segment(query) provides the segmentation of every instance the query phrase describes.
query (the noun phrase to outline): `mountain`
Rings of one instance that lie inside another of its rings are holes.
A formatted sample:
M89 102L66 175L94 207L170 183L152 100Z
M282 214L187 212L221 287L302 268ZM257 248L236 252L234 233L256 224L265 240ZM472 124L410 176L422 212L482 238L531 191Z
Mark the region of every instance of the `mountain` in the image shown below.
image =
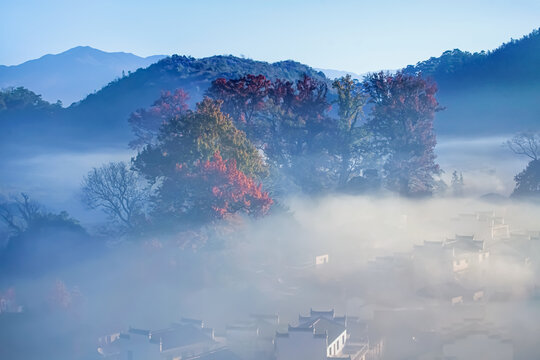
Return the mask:
M323 69L317 68L315 69L324 73L326 77L333 80L334 79L344 77L344 76L349 75L354 79L361 81L363 80L363 77L367 74L358 74L353 72L340 70L330 69Z
M130 53L118 52L109 53L86 46L79 46L55 55L50 54L15 66L0 66L0 88L22 86L42 95L43 99L53 103L58 100L67 105L82 99L92 92L101 88L112 80L137 69L146 67L166 56L159 55L143 58Z
M437 82L439 90L438 95L439 102L447 108L438 114L435 125L438 134L445 135L473 136L482 135L503 135L526 130L540 130L540 28L517 40L512 40L489 52L470 53L457 49L444 52L440 57L434 57L403 69L408 73L421 73L426 77L432 78Z
M191 105L200 100L213 80L220 77L237 78L245 74L262 74L272 79L281 78L294 81L307 74L321 81L331 82L323 72L293 61L270 63L231 56L216 56L198 59L192 57L173 55L146 67L116 78L107 85L67 108L43 104L39 95L25 89L15 89L0 96L0 142L4 145L23 147L27 144L46 146L95 146L127 144L132 137L127 121L130 113L139 108L150 106L159 96L161 91L182 88L191 95ZM519 40L513 40L492 51L473 54L458 50L449 51L404 69L406 73L420 73L435 80L439 88L438 96L440 104L447 108L436 115L435 126L438 135L467 136L508 135L514 132L540 128L540 30L536 30ZM86 48L74 48L73 52L90 50ZM48 72L41 68L40 74Z
M0 141L17 145L24 143L46 146L87 146L127 144L132 137L127 120L130 113L139 108L148 107L160 96L161 91L172 90L182 88L189 93L191 106L203 98L204 93L212 81L220 77L237 78L246 74L262 74L271 79L279 78L295 81L305 74L322 81L328 81L324 74L315 70L308 66L292 61L285 61L270 63L231 56L216 56L198 59L191 57L174 55L165 58L149 66L112 81L101 89L67 108L55 108L55 112L34 109L31 101L26 101L25 111L15 111L6 106L3 112L0 104ZM29 90L16 89L10 93L5 93L6 97L33 99L37 96Z

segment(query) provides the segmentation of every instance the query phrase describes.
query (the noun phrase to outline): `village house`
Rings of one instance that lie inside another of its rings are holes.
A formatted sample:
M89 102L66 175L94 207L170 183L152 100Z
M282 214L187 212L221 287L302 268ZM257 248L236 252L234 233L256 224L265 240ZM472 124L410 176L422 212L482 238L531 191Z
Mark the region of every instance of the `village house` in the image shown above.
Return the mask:
M346 316L340 317L335 317L334 310L326 311L315 311L311 308L309 316L299 316L298 326L289 326L287 333L277 333L275 338L276 354L276 360L318 359L337 358L344 356L342 351L347 341Z
M144 329L130 328L124 333L118 333L106 336L99 339L98 353L104 358L118 360L178 360L196 357L200 355L216 351L224 346L215 340L213 329L204 327L203 321L183 318L180 322L172 324L169 328L153 331Z

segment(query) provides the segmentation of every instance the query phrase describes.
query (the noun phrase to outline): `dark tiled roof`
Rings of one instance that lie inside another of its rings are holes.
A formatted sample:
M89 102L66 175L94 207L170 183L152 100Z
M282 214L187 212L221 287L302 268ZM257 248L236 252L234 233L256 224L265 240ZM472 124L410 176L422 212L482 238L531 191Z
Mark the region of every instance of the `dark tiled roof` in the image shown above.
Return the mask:
M204 326L204 322L203 321L198 319L188 318L182 317L181 319L181 323L188 324L196 325L197 326L202 327Z
M130 334L134 334L148 336L150 335L150 330L143 329L139 329L130 327L128 331Z
M315 334L318 335L326 334L328 337L328 342L329 344L336 340L346 329L343 325L337 322L323 317L318 318L300 325L295 329L302 329L314 331ZM288 329L291 331L291 328Z
M176 325L169 329L160 330L152 332L151 337L151 342L161 342L163 351L199 343L213 342L212 336L202 329L191 325Z
M240 358L227 348L222 348L215 350L192 357L186 358L186 360L240 360Z
M316 311L312 309L310 309L310 316L313 317L320 316L324 317L328 317L333 318L334 316L334 309L333 309L326 311Z

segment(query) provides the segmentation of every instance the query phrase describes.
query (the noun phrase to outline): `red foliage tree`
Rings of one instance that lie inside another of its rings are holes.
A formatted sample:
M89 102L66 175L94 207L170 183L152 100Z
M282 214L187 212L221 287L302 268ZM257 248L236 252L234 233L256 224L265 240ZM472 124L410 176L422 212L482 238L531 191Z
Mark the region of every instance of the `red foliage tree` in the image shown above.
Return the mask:
M210 97L222 100L223 104L222 110L227 113L238 123L251 124L254 116L257 112L263 109L265 105L265 101L272 86L272 82L262 75L253 75L249 74L238 79L230 79L220 78L215 80L207 92Z
M223 101L222 110L233 118L239 128L246 128L251 141L258 143L264 140L265 135L264 128L269 126L270 110L279 110L279 120L286 118L291 122L290 127L301 129L309 133L317 133L328 118L325 113L331 108L326 99L327 91L327 85L305 75L296 84L278 79L273 82L262 75L247 75L237 79L229 79L221 78L214 81L207 93L210 97ZM265 124L255 124L258 116Z
M307 192L316 192L329 186L332 166L329 154L330 143L334 141L335 126L338 124L327 115L331 107L326 98L328 89L326 83L320 82L308 76L304 75L296 84L286 81L276 80L269 95L269 102L270 106L266 115L266 126L263 133L265 154L269 162L299 188Z
M189 205L184 208L192 215L204 220L209 219L223 219L239 212L254 216L260 216L266 214L273 202L267 192L262 191L262 185L256 183L252 178L245 175L242 171L238 170L234 159L224 160L217 151L211 160L199 161L193 169L182 164L177 164L177 173L185 187L187 196L185 203Z
M189 96L183 89L178 89L173 92L169 91L163 91L159 99L155 101L149 109L138 109L130 115L128 121L135 135L136 139L130 142L130 147L134 149L139 149L148 144L155 142L157 135L161 126L166 123L172 118L185 114L188 109L187 101L189 100Z
M364 83L364 89L370 97L369 101L373 106L368 124L380 147L381 153L386 159L384 167L386 174L386 181L389 188L393 189L406 196L431 193L433 185L433 175L440 173L439 166L435 162L434 148L436 144L436 137L433 126L435 113L441 109L435 97L437 90L436 84L423 78L419 75L410 75L399 72L394 75L382 72L369 76Z
M268 162L302 187L316 180L321 174L319 170L325 168L319 163L325 150L325 131L331 127L332 123L327 115L330 105L327 101L327 85L306 75L295 83L278 79L272 82L262 75L248 75L238 79L219 79L213 82L208 95L223 102L222 109L234 119L237 126L245 131L250 141L265 153Z

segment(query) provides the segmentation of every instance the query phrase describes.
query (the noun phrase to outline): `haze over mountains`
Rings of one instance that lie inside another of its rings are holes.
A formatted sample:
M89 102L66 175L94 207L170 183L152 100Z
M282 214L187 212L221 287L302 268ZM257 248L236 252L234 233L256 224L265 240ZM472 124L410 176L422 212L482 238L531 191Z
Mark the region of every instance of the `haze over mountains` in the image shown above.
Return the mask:
M146 68L142 68L110 83L97 92L89 95L85 99L66 108L45 106L33 92L20 90L0 98L0 122L4 131L0 133L0 139L9 144L13 139L17 139L15 146L30 141L33 145L40 144L48 146L54 138L53 144L59 147L62 143L68 146L82 145L86 146L126 144L132 137L127 121L128 115L136 109L150 106L160 95L164 91L182 88L189 93L191 106L202 99L204 93L213 80L221 77L236 78L246 74L262 74L272 79L280 78L295 81L305 74L318 80L327 81L323 73L315 70L308 66L292 61L284 61L271 64L264 62L230 56L216 56L199 59L184 56L172 55Z
M46 100L59 98L65 103L81 100L67 108L37 106L38 98L30 92L17 94L27 100L0 98L0 123L3 141L21 143L28 142L49 144L51 136L57 144L63 142L97 144L127 143L131 136L127 121L129 114L139 108L150 106L162 91L183 88L190 94L192 105L201 99L211 82L219 77L236 78L246 74L262 74L272 79L281 78L294 81L305 74L330 84L330 78L347 73L333 70L320 70L292 61L269 63L231 56L216 56L199 59L175 55L158 60L164 56L142 58L126 53L108 53L87 47L78 47L57 55L49 55L12 67L0 67L0 86L22 86L42 96ZM439 87L438 100L446 109L437 115L435 124L438 135L465 136L507 135L517 131L539 128L540 122L540 32L536 30L519 40L514 40L493 51L472 54L458 50L449 51L404 69L410 73L420 72L436 81ZM106 85L94 94L90 92Z
M100 89L114 79L137 69L146 67L165 57L165 55L156 55L143 58L130 53L120 52L106 52L87 46L79 46L55 55L50 54L13 66L0 65L0 88L22 86L42 95L43 99L49 102L55 102L59 99L65 106L83 99L89 94Z
M540 28L517 40L513 39L490 52L470 53L456 49L444 52L440 57L433 57L414 66L405 67L405 72L413 73L420 72L426 76L434 78L439 87L438 100L446 109L437 115L436 125L438 133L447 134L462 134L470 136L506 134L519 131L538 129L540 125Z

